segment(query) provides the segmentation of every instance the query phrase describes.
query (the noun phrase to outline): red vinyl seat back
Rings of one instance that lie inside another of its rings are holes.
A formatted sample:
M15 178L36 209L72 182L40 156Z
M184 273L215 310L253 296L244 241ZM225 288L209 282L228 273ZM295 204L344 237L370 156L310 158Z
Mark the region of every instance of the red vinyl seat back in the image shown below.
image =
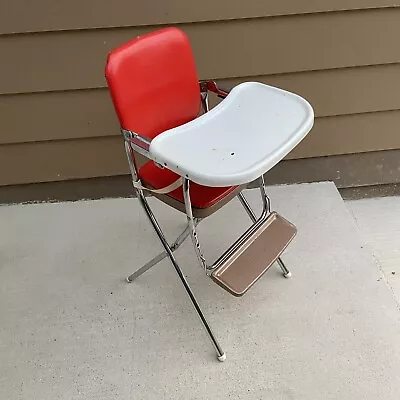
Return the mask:
M176 127L196 118L200 110L200 92L195 64L189 41L185 34L180 29L169 27L141 36L127 43L112 51L108 56L105 73L114 106L122 128L132 131L151 139L166 130Z

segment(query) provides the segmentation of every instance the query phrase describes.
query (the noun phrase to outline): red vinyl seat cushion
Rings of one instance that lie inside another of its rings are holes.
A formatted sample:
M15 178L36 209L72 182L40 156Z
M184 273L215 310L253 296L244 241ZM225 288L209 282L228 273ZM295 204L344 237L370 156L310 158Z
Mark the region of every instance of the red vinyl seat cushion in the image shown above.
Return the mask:
M186 123L196 118L199 114L201 103L200 89L194 60L189 41L184 32L174 27L169 27L136 38L120 46L109 54L105 73L114 106L122 128L133 131L151 140L164 131ZM193 208L204 209L210 207L232 192L236 187L229 187L219 188L202 186L192 182L189 189ZM179 176L167 169L161 169L151 161L140 168L138 174L143 183L157 189L165 187L177 180ZM167 195L184 204L182 188L181 187Z
M150 139L162 132L190 121L198 116L201 104L200 91L195 63L189 41L184 32L174 27L168 27L136 38L120 46L109 54L105 73L114 106L122 128L135 132Z

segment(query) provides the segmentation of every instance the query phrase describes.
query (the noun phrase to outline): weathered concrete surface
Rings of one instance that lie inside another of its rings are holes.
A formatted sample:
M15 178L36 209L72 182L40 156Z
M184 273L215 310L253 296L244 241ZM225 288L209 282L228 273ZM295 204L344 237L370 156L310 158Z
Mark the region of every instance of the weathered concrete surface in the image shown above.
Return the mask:
M212 348L171 266L165 260L130 285L123 278L161 249L135 199L121 199L68 203L0 207L0 399L60 399L297 399L316 400L327 399L398 400L400 391L400 324L397 304L372 257L363 244L354 222L332 183L270 188L273 205L298 226L299 234L284 256L293 273L291 281L283 279L278 268L271 269L242 299L234 298L206 278L198 266L189 241L177 252L177 256L227 355L226 363L218 363ZM199 226L206 255L215 256L249 223L238 201L233 201L223 210ZM184 217L158 203L153 198L152 203L171 238L178 234L184 223ZM258 200L258 191L253 191L248 197Z

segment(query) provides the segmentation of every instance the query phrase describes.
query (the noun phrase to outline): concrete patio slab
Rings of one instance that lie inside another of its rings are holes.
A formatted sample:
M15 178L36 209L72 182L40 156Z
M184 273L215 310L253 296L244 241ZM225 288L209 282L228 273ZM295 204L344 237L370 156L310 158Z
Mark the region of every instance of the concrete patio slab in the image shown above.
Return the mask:
M350 210L355 219L359 231L362 238L373 254L376 262L381 269L389 285L392 289L400 306L400 196L394 196L392 197L385 197L346 201L346 205Z
M205 277L197 263L189 241L176 254L227 355L226 363L217 362L212 348L171 266L165 260L130 285L123 279L162 249L135 199L121 199L0 207L0 399L97 399L329 399L398 400L400 391L400 313L392 293L359 235L354 223L333 183L273 187L269 189L274 207L298 226L299 234L283 257L294 274L291 280L284 279L277 268L273 268L242 298L234 298ZM238 201L234 201L201 225L199 234L206 255L213 258L242 231L248 220ZM179 233L185 222L185 218L151 198L151 203L171 239ZM249 197L252 202L258 200L259 192L251 191Z

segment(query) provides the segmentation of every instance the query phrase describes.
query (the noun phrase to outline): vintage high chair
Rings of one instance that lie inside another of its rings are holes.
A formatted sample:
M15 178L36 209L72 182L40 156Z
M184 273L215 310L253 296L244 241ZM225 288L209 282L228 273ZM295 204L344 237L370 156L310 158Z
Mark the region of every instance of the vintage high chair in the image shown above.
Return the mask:
M228 92L221 89L212 81L198 81L195 65L190 45L184 33L176 28L165 28L137 38L112 51L108 57L105 73L114 106L120 122L133 183L138 199L164 247L163 252L127 278L131 282L161 260L168 257L180 279L214 346L219 361L224 361L226 356L214 335L173 253L190 234L200 264L206 274L221 287L235 296L242 296L276 260L286 278L291 275L280 256L297 232L295 226L275 212L271 212L263 176L298 144L312 128L314 117L311 105L298 95L256 82L241 83ZM225 205L237 196L253 223L213 264L207 263L200 246L196 228L198 223ZM187 226L180 236L170 245L164 235L145 197L145 193L151 193L166 204L186 214ZM258 179L264 208L258 219L241 192L247 184ZM223 98L220 104L208 111L208 92ZM134 151L146 157L150 160L139 168L135 160Z

